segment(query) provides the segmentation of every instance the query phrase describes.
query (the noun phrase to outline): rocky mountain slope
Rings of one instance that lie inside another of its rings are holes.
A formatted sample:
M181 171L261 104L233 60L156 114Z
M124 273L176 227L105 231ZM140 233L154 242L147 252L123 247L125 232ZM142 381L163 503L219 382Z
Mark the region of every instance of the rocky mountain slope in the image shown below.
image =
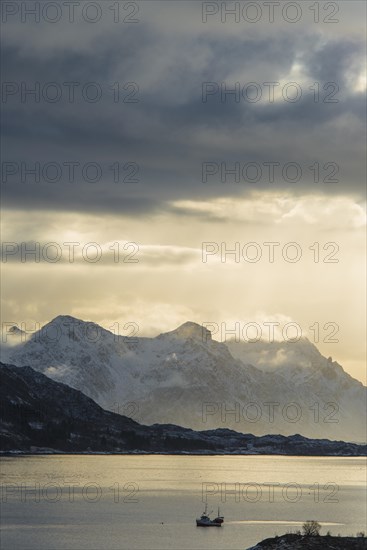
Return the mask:
M306 340L293 345L296 352L293 359L288 348L289 363L272 369L272 354L266 361L267 346L262 344L250 355L242 349L213 340L209 331L197 324L188 322L175 330L153 338L127 337L117 336L97 325L67 316L59 316L45 326L28 340L3 351L3 360L19 366L29 366L53 379L80 390L106 409L126 414L143 424L172 423L199 430L215 428L230 428L259 435L279 433L285 435L297 433L310 437L363 441L365 434L366 387L343 371L341 366L322 357L314 346Z
M56 382L29 367L17 367L0 363L0 396L1 404L0 427L0 443L2 452L30 452L34 453L55 452L109 452L113 453L126 452L190 453L213 454L271 454L345 456L363 456L367 450L366 446L323 440L310 440L298 435L290 437L272 435L260 437L221 429L198 432L172 425L143 426L124 416L104 410L81 392L61 383Z

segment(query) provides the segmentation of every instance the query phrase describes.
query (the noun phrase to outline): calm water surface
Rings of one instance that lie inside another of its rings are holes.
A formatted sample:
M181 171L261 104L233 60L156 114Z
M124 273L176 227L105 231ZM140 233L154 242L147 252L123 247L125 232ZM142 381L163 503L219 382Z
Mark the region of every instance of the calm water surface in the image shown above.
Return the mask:
M366 531L365 458L278 457L268 456L223 457L171 456L54 456L4 457L1 462L2 516L1 549L42 550L197 550L229 550L245 549L264 538L300 528L305 519L317 519L322 525L324 535L329 530L334 534L350 535L360 531ZM196 528L195 519L203 511L205 498L208 502L208 511L217 512L218 504L225 517L223 528Z

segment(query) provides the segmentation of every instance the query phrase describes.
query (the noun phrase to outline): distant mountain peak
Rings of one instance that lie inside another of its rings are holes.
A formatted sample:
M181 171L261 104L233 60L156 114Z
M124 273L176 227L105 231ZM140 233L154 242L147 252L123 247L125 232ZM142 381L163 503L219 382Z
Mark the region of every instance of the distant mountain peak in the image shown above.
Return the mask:
M81 320L70 315L58 315L47 324L51 324L68 323L86 323L85 321Z
M25 341L5 349L4 360L20 367L27 365L57 381L78 389L107 409L114 410L117 405L143 423L180 423L193 429L238 428L247 432L250 428L260 435L266 433L282 433L285 437L296 431L302 435L322 437L326 435L336 438L360 441L365 437L365 413L366 395L364 386L349 375L335 362L328 361L308 339L297 342L219 342L211 339L212 333L200 324L189 321L157 337L121 337L92 322L87 322L62 314ZM253 408L247 409L254 402L259 415L255 423L252 419ZM287 416L295 411L298 415L295 422Z
M62 342L60 352L63 353L63 346L68 346L78 342L83 346L88 346L94 342L95 343L106 337L113 336L110 332L94 322L82 320L69 315L59 315L46 324L32 335L31 341L35 343L47 346L49 345L54 346Z
M9 334L16 335L20 335L25 334L25 332L15 325L13 325L8 331Z
M48 323L44 326L42 330L44 330L50 327L56 327L62 331L67 333L70 332L70 328L74 327L78 329L86 329L89 327L93 327L97 330L105 331L105 329L96 323L92 321L86 321L74 317L69 315L59 315L53 319Z
M190 339L200 340L204 342L211 340L211 332L207 329L201 325L195 322L187 321L174 330L167 333L163 333L161 336L169 335L181 339Z

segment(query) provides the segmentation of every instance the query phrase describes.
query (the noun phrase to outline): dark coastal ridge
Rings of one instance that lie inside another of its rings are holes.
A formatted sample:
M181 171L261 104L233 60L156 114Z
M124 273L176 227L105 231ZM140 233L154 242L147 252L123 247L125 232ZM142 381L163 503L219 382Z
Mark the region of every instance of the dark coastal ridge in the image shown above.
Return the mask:
M339 441L332 441L325 439L309 439L297 434L292 436L273 435L257 436L239 433L228 429L214 429L200 432L170 424L154 424L150 426L141 425L129 418L103 409L83 393L64 384L54 381L29 367L18 367L0 363L1 386L0 393L1 403L0 436L1 449L3 453L32 453L36 454L51 453L130 453L243 454L264 454L304 456L363 456L367 454L367 446Z
M126 414L125 403L134 404L134 419L142 425L173 424L199 431L223 428L259 436L266 434L291 436L297 433L311 439L324 439L366 443L366 422L365 417L367 390L360 381L350 376L338 362L323 356L314 344L305 337L296 342L251 342L217 341L204 325L188 321L170 331L150 337L126 336L117 335L95 323L60 314L29 337L15 325L9 329L8 345L1 346L1 362L19 367L28 366L52 379L82 392L105 410ZM275 367L281 356L282 364Z
M266 539L254 546L246 550L365 550L367 547L367 538L358 536L356 537L320 536L306 537L301 535L293 534L286 534L282 536Z

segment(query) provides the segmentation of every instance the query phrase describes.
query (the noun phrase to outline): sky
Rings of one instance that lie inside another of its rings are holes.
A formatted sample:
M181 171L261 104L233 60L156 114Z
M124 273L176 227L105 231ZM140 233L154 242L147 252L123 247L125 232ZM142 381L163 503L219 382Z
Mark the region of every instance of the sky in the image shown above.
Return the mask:
M128 335L133 325L140 336L160 334L188 320L213 325L216 339L225 340L235 334L240 339L257 336L269 338L269 322L274 324L277 339L293 337L295 326L325 354L338 361L353 376L365 382L365 212L366 148L365 3L350 1L316 2L230 2L164 1L112 2L107 1L39 5L39 13L29 13L35 2L3 2L2 64L2 274L1 311L3 324L13 322L30 330L63 313L118 329L120 334Z

